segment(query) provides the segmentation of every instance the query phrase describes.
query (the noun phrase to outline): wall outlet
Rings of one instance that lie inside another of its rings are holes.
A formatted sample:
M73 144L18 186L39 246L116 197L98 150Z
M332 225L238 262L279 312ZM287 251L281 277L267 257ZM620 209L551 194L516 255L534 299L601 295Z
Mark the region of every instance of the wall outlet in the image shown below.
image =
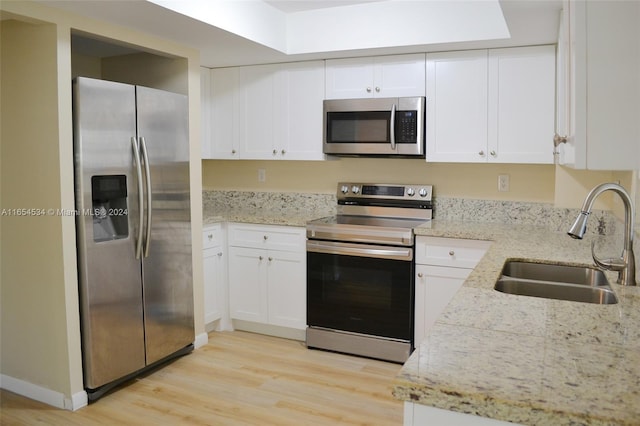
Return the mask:
M258 169L258 182L266 182L266 170L264 169Z
M501 175L498 175L498 191L501 192L508 192L510 188L510 184L509 175L503 175L505 174Z

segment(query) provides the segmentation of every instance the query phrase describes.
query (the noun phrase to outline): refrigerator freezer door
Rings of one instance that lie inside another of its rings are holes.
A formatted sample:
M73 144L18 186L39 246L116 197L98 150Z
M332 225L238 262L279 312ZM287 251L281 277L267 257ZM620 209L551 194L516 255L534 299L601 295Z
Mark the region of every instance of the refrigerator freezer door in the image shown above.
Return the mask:
M94 389L143 368L145 364L141 269L141 262L135 259L135 247L139 227L137 220L139 211L137 186L138 181L134 168L134 160L131 139L136 133L135 110L135 86L83 78L77 78L74 84L74 133L76 204L78 210L77 223L77 242L82 328L82 341L85 388Z
M143 266L144 307L147 363L151 364L191 344L194 340L190 213L189 149L188 138L188 104L186 96L143 87L136 87L137 95L138 136L143 156L146 147L150 179L146 186L151 188L151 209L146 209L145 220L151 219L150 234L145 235ZM145 205L149 198L145 194ZM145 230L149 227L145 221Z

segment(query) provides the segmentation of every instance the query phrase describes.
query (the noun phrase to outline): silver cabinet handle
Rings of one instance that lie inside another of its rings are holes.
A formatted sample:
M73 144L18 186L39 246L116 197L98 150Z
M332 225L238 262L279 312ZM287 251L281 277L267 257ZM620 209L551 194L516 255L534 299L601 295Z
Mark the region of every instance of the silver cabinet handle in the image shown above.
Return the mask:
M424 274L423 273L419 273L416 275L420 278L423 278L424 276Z
M265 234L263 237L263 241L264 239L266 241L268 238L267 234L266 236Z
M490 154L491 156L495 157L496 155L496 151L491 151Z
M482 149L479 153L480 156L484 156L485 154L483 150Z
M150 168L147 151L146 142L144 137L140 137L141 154L142 153L145 171L147 196L147 208L146 210L147 216L146 233L145 240L144 257L148 257L149 255L151 236L152 208L152 189L150 172Z
M566 134L565 136L560 136L559 134L555 133L553 140L555 148L556 147L563 143L567 143L568 138L567 138Z
M236 150L234 149L232 149L231 153L234 154L236 154Z
M284 156L286 152L283 148L281 151L282 156L283 154Z
M451 256L454 256L455 254L455 253L452 249L451 252L450 250L448 254Z
M221 252L217 253L218 258L219 257L222 257L223 253Z
M259 256L258 258L261 262L263 260L263 256Z
M372 92L372 88L371 87L367 87L366 90L369 94L370 93Z
M272 257L268 257L268 259L270 262L274 259Z
M381 89L379 88L381 87L377 87L376 86L375 91L379 93Z
M139 148L135 137L131 137L131 141L136 169L138 193L139 214L138 223L138 235L136 243L135 256L136 259L140 259L142 247L144 213L143 206L144 202L143 195L143 180Z

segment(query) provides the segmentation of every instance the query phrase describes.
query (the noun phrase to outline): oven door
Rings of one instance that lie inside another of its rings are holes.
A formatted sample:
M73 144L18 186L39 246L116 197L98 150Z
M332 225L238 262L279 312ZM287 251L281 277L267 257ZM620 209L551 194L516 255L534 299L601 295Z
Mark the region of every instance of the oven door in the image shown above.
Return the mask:
M413 251L412 247L399 247L307 240L307 314L309 326L402 340L411 342L413 334L414 298L414 272Z

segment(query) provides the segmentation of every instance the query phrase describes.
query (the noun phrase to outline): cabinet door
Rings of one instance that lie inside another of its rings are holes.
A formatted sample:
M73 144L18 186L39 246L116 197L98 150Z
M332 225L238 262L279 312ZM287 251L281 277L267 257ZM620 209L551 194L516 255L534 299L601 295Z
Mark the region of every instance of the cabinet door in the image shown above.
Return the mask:
M535 46L520 48L494 49L489 51L488 115L489 119L488 134L488 161L502 163L530 163L553 164L553 139L555 120L555 46Z
M487 155L487 119L488 115L487 104L487 50L455 52L426 54L426 161L447 162L485 162Z
M425 54L406 55L388 56L375 58L374 65L374 78L373 93L374 97L402 97L425 96Z
M291 252L269 251L268 256L267 272L268 288L268 320L270 324L292 328L301 329L306 329L306 255L305 251Z
M416 302L415 311L415 323L414 344L417 346L422 342L430 329L434 324L447 305L462 286L472 269L462 268L455 268L425 265L416 265L416 274L415 297Z
M324 63L319 61L285 64L280 73L277 94L282 103L278 110L277 125L281 126L280 137L276 139L276 148L280 158L288 160L323 160L324 156L322 152L322 135L324 87Z
M374 77L373 72L373 58L350 58L346 59L326 60L326 91L325 95L326 99L342 99L365 98L374 97L373 86Z
M425 95L425 54L410 54L379 57L340 59L326 61L326 99L347 99L377 97L408 97Z
M219 246L203 250L204 289L204 305L205 325L222 318L223 295L222 290L224 265L222 247Z
M210 96L210 142L209 155L205 158L222 159L235 159L239 158L239 122L240 124L238 97L239 90L238 73L238 68L225 68L221 69L212 69L210 76L210 87L211 85Z
M240 67L239 72L239 101L240 121L239 142L240 159L272 159L276 157L277 151L274 147L274 134L276 115L274 100L274 93L278 69L281 65L262 65L256 66Z
M555 136L566 138L570 133L570 106L567 100L571 98L570 59L569 13L568 8L568 1L564 1L565 6L560 14L560 23L556 56L556 113ZM575 153L571 152L573 149L565 150L566 144L554 148L554 155L556 156L558 164L565 165L574 163L575 159Z
M561 32L569 37L568 48L563 53L569 56L562 61L569 67L569 89L558 93L568 112L567 143L559 146L561 163L580 169L603 170L637 170L640 166L640 145L637 140L640 133L640 77L640 26L637 19L640 14L640 2L634 1L587 2L570 0L563 2L563 13L568 15L561 21Z
M266 250L240 247L229 247L229 291L230 315L232 319L237 319L265 323L268 319L266 271Z

